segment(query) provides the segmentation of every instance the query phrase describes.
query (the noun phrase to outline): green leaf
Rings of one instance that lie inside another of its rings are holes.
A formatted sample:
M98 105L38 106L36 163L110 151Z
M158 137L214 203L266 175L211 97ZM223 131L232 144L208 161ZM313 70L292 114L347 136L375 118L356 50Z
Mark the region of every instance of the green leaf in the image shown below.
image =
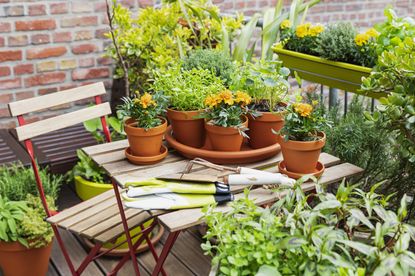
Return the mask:
M279 276L281 275L277 268L269 265L262 265L259 269L255 276Z
M373 273L373 275L380 275L378 276L386 275L393 270L397 262L397 258L395 256L391 255L390 255L383 260L382 260L380 264L375 270Z
M337 200L327 200L329 201L324 201L320 203L316 206L315 206L313 210L316 211L324 210L329 209L333 209L341 207L341 203Z
M248 50L248 46L250 42L256 27L256 25L260 17L260 15L259 14L255 14L247 24L242 28L240 36L238 37L237 44L233 52L233 59L236 61L243 62L244 60L245 55Z
M353 217L354 217L371 229L374 229L374 227L373 225L361 210L359 209L354 208L349 211Z
M280 243L277 245L279 248L286 249L293 249L302 246L302 245L307 243L307 242L304 238L300 237L287 237L283 239L282 239Z
M347 240L339 240L338 242L342 243L364 254L368 256L377 250L376 249L376 248L365 244L360 242L353 241Z

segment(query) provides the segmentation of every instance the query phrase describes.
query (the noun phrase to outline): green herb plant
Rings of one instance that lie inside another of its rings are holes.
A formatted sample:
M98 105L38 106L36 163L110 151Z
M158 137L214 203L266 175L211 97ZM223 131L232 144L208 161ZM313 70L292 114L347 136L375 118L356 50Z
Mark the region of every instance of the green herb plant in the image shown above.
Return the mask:
M141 128L148 129L158 126L162 123L162 119L159 117L164 115L170 99L161 92L157 92L153 94L146 93L141 96L137 93L136 94L137 96L133 98L126 97L122 98L124 104L119 106L117 111L118 117L123 119L130 118L134 119L137 123L137 127Z
M389 51L385 51L379 56L378 63L368 78L363 78L361 88L363 92L380 92L387 93L387 97L381 98L377 110L372 114L366 112L365 114L369 121L375 122L379 122L384 128L389 130L389 135L400 152L411 162L415 163L415 60L415 41L409 37Z
M79 176L87 180L97 183L109 183L109 178L107 174L104 169L99 166L85 153L81 150L77 150L77 156L79 160L73 168L71 172L71 176Z
M26 246L28 245L27 241L19 235L19 231L18 226L23 220L29 208L25 201L10 201L2 196L0 194L0 241L7 242L13 242L18 241L22 244Z
M233 76L233 80L230 88L235 91L239 90L247 92L253 100L252 104L250 106L251 109L261 112L269 112L280 111L285 108L284 104L288 99L288 92L290 85L287 79L290 73L289 69L282 66L282 62L277 60L273 61L260 61L256 63L247 62L236 70Z
M103 131L101 120L100 118L94 118L83 123L84 127L87 131L91 133L98 143L102 143L106 142L106 139L104 134ZM111 141L116 141L121 140L126 138L126 136L122 128L122 121L116 117L114 116L105 117L110 131L110 135Z
M182 67L184 70L199 69L206 69L210 71L215 75L221 79L226 87L229 87L235 66L229 54L221 50L211 49L197 49L189 52L188 56L183 59Z
M152 89L155 91L162 91L165 95L169 96L170 101L169 103L171 108L180 111L191 111L203 109L205 107L204 100L207 96L218 92L225 89L222 80L213 73L207 69L197 68L193 68L189 70L182 70L179 66L175 66L162 73L157 74Z
M202 246L204 252L213 256L212 263L220 265L218 275L389 275L412 275L415 271L415 255L409 248L411 242L415 241L415 227L404 222L407 215L406 197L402 198L400 207L396 213L387 209L390 196L376 195L376 189L381 183L374 185L369 192L364 192L356 185L341 184L335 194L326 192L319 184L313 199L313 205L308 204L311 195L306 196L300 187L304 179L300 179L293 187L280 187L277 192L283 192L287 194L269 208L261 208L248 198L249 190L245 191L246 197L230 203L230 210L225 213L215 210L215 206L203 208L208 229L206 236L207 240ZM218 244L213 244L208 240L215 238ZM269 272L262 274L258 272Z

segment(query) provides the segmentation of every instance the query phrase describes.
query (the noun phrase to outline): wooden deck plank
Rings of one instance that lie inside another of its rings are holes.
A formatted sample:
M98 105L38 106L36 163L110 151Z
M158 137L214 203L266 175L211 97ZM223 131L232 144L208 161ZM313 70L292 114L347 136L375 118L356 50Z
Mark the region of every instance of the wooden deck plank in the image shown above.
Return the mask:
M56 269L53 265L52 262L49 262L47 274L47 276L60 276L60 275Z
M79 266L87 254L83 247L79 243L75 237L69 232L64 230L59 230L64 243L70 255L72 261L75 267L79 267ZM58 270L59 274L64 275L71 275L70 271L61 251L56 241L54 241L52 251L52 260ZM96 264L91 262L82 275L89 276L93 276L102 275L102 271L98 268Z

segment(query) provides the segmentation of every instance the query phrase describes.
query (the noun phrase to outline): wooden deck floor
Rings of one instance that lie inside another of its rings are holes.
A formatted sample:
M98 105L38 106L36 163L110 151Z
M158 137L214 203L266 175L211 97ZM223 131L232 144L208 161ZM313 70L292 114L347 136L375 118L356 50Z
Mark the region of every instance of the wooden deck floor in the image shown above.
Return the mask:
M208 275L210 268L210 257L204 255L200 246L202 238L195 227L181 233L165 263L164 267L166 272L170 275L178 276L197 275ZM74 235L66 231L61 231L62 236L74 263L78 266L87 253L87 251L80 239ZM99 275L106 275L118 263L118 258L112 257L102 257L90 264L82 275L96 276ZM52 276L59 275L70 275L70 273L63 256L59 249L58 245L54 243L48 274ZM62 187L61 197L58 202L60 209L66 208L80 202L73 190L69 186ZM137 255L141 275L150 275L155 263L153 258L150 252L144 252ZM120 271L117 275L135 275L130 260ZM156 244L156 249L159 255L168 233L166 231L157 246Z

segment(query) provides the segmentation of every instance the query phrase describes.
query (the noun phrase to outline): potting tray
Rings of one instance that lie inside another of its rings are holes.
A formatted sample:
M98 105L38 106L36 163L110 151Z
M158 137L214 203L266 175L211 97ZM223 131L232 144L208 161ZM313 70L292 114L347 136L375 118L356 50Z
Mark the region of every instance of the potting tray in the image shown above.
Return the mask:
M207 138L205 144L202 148L196 148L184 145L176 140L173 136L171 126L169 126L166 131L165 138L169 146L173 148L182 155L187 158L192 159L197 157L202 158L211 162L219 164L241 164L255 162L267 159L276 155L280 152L281 149L278 143L267 147L256 149L252 149L248 144L246 140L242 146L241 151L234 151L230 152L224 151L218 151L212 150L211 146Z

